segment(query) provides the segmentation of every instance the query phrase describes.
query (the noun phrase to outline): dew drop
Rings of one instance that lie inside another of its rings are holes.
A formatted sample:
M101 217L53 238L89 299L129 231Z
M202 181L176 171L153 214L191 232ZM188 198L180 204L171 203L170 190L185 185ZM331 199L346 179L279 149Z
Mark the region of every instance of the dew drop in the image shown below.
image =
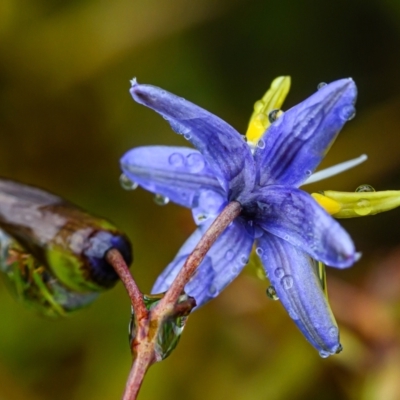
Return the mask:
M371 213L372 209L372 207L371 202L367 199L362 199L358 200L355 207L354 208L355 213L361 216L365 216Z
M367 184L362 184L356 188L355 192L375 192L375 190L371 185Z
M190 140L192 136L191 135L190 133L184 133L183 135L186 140Z
M225 259L228 261L232 261L234 257L235 253L234 251L230 249L231 250L228 250L225 254Z
M268 115L269 122L271 123L271 124L277 120L281 111L279 109L275 109L271 111Z
M256 250L256 254L260 257L263 255L264 251L261 247L257 247Z
M322 82L317 85L317 90L319 90L328 85L326 84L328 83Z
M259 100L254 103L254 111L258 113L259 112L261 111L264 106L264 105L263 101Z
M238 271L238 270L237 266L233 266L231 269L232 274L236 275Z
M338 328L334 326L332 326L333 327L329 328L329 331L328 332L330 337L334 338L337 337L338 333Z
M306 170L305 173L307 177L308 175L308 177L312 175L312 171L310 170Z
M285 274L285 272L283 268L277 268L274 272L275 276L279 279L283 277Z
M191 172L195 172L193 173L199 172L203 170L205 166L205 162L203 156L200 154L196 153L192 153L187 156L187 164Z
M281 283L284 289L287 290L291 289L293 286L293 277L290 275L286 275L281 279Z
M172 153L169 157L168 162L169 160L169 164L175 167L179 167L184 165L185 163L185 159L183 155L179 153Z
M218 292L217 288L213 285L211 285L208 290L209 294L213 297L217 296Z
M340 113L341 116L344 120L348 121L354 118L356 113L354 106L351 105L347 105L343 107Z
M274 287L273 286L269 286L266 290L266 293L269 298L275 301L278 300L279 300L279 298Z
M248 263L248 258L244 255L242 255L240 259L240 263L244 266Z
M290 308L288 311L289 316L294 320L295 320L299 319L298 314L293 310L295 309Z
M240 135L245 142L249 141L248 140L246 135Z
M158 205L162 206L165 205L169 203L169 198L165 196L158 194L157 193L154 197L154 202Z
M343 351L343 347L342 344L339 343L339 344L335 352L335 354L338 354L342 352Z
M260 139L257 144L257 147L260 149L264 149L265 147L265 141L262 139Z
M134 190L138 187L138 183L135 182L130 180L125 174L121 174L119 179L121 187L125 190L131 191L129 190Z
M324 350L320 350L319 353L319 354L321 358L325 358L329 357L330 353Z

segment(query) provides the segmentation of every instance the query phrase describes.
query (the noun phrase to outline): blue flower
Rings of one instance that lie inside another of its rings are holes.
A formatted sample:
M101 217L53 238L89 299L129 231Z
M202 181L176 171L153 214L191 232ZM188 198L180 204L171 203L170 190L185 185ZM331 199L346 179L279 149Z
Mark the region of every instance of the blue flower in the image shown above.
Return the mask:
M352 79L343 79L324 86L306 100L287 111L268 127L255 146L249 146L241 135L222 119L184 99L154 86L139 84L134 80L130 91L135 101L154 110L170 123L172 129L193 144L197 150L188 147L152 146L133 148L121 158L122 170L127 177L147 190L192 210L193 216L198 227L157 280L153 288L153 293L166 291L189 255L208 227L228 202L237 201L242 205L242 212L217 240L184 290L195 298L198 306L217 296L240 272L247 263L254 244L267 274L283 305L308 340L324 357L340 351L339 332L315 267L317 260L332 267L343 268L351 266L358 258L352 240L339 224L307 193L298 188L315 170L346 121L353 117L357 90Z

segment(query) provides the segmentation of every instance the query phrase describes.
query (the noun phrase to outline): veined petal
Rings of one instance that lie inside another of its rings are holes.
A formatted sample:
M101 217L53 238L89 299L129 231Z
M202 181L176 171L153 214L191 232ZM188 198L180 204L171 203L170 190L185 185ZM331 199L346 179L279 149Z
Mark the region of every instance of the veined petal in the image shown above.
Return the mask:
M265 230L283 239L307 253L313 258L328 265L340 268L349 267L356 261L358 256L355 252L354 245L346 231L315 202L312 197L302 190L285 186L272 185L260 189L254 194L253 203L257 204L258 209L255 213L256 215L255 222Z
M264 95L261 100L258 100L254 105L254 111L251 117L246 135L247 140L254 148L266 129L270 126L269 113L274 110L280 109L290 89L291 80L289 76L282 76L273 80L269 89Z
M323 358L342 350L339 340L339 330L322 287L321 282L315 272L314 261L306 254L289 243L269 233L266 233L257 240L258 252L260 256L268 277L284 307L307 339L320 353Z
M241 191L252 188L255 177L255 165L249 147L238 132L227 123L218 117L198 106L180 97L154 86L133 83L130 92L134 100L152 109L162 115L170 124L173 130L185 136L202 154L209 165L215 172L217 178L230 197L234 197Z
M316 193L312 194L314 198L325 210L336 218L350 218L371 215L391 210L400 206L400 191L394 191L348 192L324 191L323 194ZM332 207L331 204L336 204L338 207Z
M198 268L196 273L185 287L185 292L196 299L197 307L216 297L224 288L236 278L248 261L254 239L247 232L240 220L235 220L222 234L213 245ZM175 258L167 267L158 278L153 286L152 293L158 293L166 291L169 287L182 267L187 258L199 241L206 227L200 226L185 243L178 253Z
M160 146L146 146L133 149L124 154L120 161L122 170L127 177L149 191L167 197L172 201L185 207L192 208L197 193L202 190L210 190L218 193L223 194L223 191L213 172L209 167L203 157L197 150L184 147Z
M255 154L259 183L262 187L267 184L281 184L299 186L310 176L325 155L330 146L345 123L355 115L354 105L357 92L356 87L352 79L341 79L323 87L307 99L289 110L272 124L262 138L263 145L257 147Z

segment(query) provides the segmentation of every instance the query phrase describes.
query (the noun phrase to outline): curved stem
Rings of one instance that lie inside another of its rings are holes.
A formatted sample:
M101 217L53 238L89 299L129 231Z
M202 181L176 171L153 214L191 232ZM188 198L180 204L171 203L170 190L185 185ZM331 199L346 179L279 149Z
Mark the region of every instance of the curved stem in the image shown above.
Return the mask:
M113 248L106 253L106 259L108 263L112 265L117 274L118 274L126 289L130 298L134 313L138 321L148 318L148 312L146 308L143 300L143 296L132 276L126 263L120 252L117 249Z

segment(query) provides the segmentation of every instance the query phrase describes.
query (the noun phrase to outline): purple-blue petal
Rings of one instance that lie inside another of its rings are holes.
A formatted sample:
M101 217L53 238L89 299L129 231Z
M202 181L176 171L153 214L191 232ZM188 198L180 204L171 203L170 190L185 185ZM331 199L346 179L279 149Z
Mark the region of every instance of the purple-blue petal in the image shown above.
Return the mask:
M321 356L325 357L340 351L339 331L335 320L326 297L323 291L321 282L316 273L314 266L315 261L306 254L285 241L269 233L265 233L257 242L257 252L260 256L268 277L276 292L282 304L309 342L319 351Z
M170 124L173 130L182 135L194 145L202 154L214 172L221 185L226 191L230 198L235 198L239 192L252 188L255 177L255 164L249 148L239 133L227 123L218 117L198 106L180 97L154 86L134 83L130 91L134 100L154 110L163 116Z
M209 167L203 157L197 150L184 147L154 146L147 146L133 149L124 154L120 161L122 170L127 177L149 191L167 197L172 201L180 205L190 208L194 206L196 196L203 191L210 191L225 196L221 187L213 172Z
M297 186L301 185L313 172L327 152L330 146L345 123L355 115L354 104L358 93L355 84L351 78L336 81L323 87L307 99L287 111L275 122L271 125L262 138L263 146L258 146L255 153L255 157L258 174L257 180L261 186L268 184L281 184Z
M251 251L254 239L247 232L241 220L235 220L222 234L213 245L198 268L195 274L185 287L185 292L196 299L197 307L199 307L215 297L230 283L236 278L248 261L249 255ZM152 293L158 293L166 291L169 287L182 267L189 254L191 253L203 234L209 224L198 228L184 244L174 259L161 274L156 281L152 289Z
M330 216L320 207L310 195L299 189L286 186L272 185L259 189L254 195L252 203L254 208L255 222L265 230L281 238L304 251L315 259L331 266L342 268L351 266L357 258L352 240L345 230Z

